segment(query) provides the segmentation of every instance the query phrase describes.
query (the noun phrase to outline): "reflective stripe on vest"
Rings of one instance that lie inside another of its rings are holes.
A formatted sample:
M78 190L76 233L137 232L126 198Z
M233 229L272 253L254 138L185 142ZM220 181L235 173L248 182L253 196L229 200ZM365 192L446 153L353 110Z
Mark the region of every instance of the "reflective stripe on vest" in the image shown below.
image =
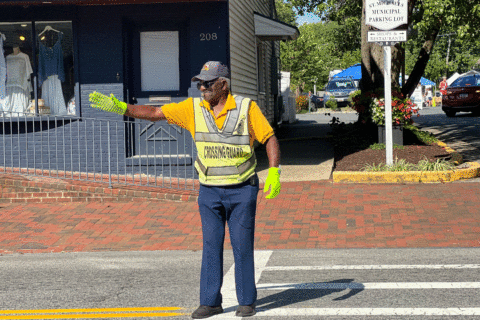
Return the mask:
M224 185L230 185L242 183L252 176L255 172L256 160L253 149L250 145L250 138L248 128L248 112L251 100L238 96L234 96L236 104L236 108L228 111L223 127L219 129L216 124L214 118L210 112L200 105L201 101L198 97L194 99L195 128L195 140L198 153L198 156L195 162L195 167L199 174L199 179L202 184L219 186Z

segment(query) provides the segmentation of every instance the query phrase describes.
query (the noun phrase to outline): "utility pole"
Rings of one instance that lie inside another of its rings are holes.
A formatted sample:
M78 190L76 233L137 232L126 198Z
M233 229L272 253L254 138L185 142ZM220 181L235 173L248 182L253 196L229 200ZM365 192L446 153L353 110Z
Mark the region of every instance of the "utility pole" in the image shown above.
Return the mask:
M446 34L438 35L438 37L448 37L448 45L447 49L446 62L447 69L445 73L448 79L448 74L449 56L451 44L451 36L455 35L457 33L450 33Z

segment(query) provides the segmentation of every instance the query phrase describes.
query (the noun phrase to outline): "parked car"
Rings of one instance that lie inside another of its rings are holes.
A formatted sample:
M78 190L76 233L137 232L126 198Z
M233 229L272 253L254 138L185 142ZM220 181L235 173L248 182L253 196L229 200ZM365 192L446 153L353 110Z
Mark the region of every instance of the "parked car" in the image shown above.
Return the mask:
M311 97L311 101L315 109L322 108L323 108L324 104L323 97L318 96L316 95L312 95Z
M471 71L457 78L447 89L447 93L442 98L442 109L445 113L447 117L454 117L457 112L472 112L480 115L480 72L476 71Z
M351 93L359 89L356 81L351 78L343 78L337 77L339 78L332 78L327 84L325 88L325 92L323 98L324 103L332 96L334 97L339 107L346 106L349 102L348 98Z

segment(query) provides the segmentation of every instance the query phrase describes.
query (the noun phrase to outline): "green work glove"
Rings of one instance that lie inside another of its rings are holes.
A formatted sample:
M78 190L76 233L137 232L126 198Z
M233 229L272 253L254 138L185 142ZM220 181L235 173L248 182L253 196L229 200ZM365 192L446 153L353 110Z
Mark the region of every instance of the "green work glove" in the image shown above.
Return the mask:
M127 109L127 104L118 100L112 93L109 97L98 92L95 91L89 95L89 100L92 104L91 105L92 107L100 109L104 111L116 113L120 115L124 115Z
M280 178L280 168L272 167L270 167L268 173L264 188L264 193L268 192L271 186L271 192L265 197L268 199L272 199L279 195L281 189Z

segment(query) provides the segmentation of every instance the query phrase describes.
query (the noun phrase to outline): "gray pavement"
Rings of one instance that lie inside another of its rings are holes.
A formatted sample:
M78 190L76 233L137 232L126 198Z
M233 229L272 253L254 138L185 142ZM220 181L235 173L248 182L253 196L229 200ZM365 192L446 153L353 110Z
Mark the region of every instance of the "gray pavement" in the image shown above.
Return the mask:
M278 129L276 134L280 142L281 151L282 175L282 181L288 182L293 181L305 181L326 180L331 178L332 170L334 163L334 155L333 148L326 138L331 130L330 124L334 116L345 123L356 121L357 117L355 113L334 113L328 114L317 112L318 113L298 114L296 123L288 124L284 124ZM264 147L261 147L256 150L258 161L257 169L260 180L264 182L268 173L268 161Z

